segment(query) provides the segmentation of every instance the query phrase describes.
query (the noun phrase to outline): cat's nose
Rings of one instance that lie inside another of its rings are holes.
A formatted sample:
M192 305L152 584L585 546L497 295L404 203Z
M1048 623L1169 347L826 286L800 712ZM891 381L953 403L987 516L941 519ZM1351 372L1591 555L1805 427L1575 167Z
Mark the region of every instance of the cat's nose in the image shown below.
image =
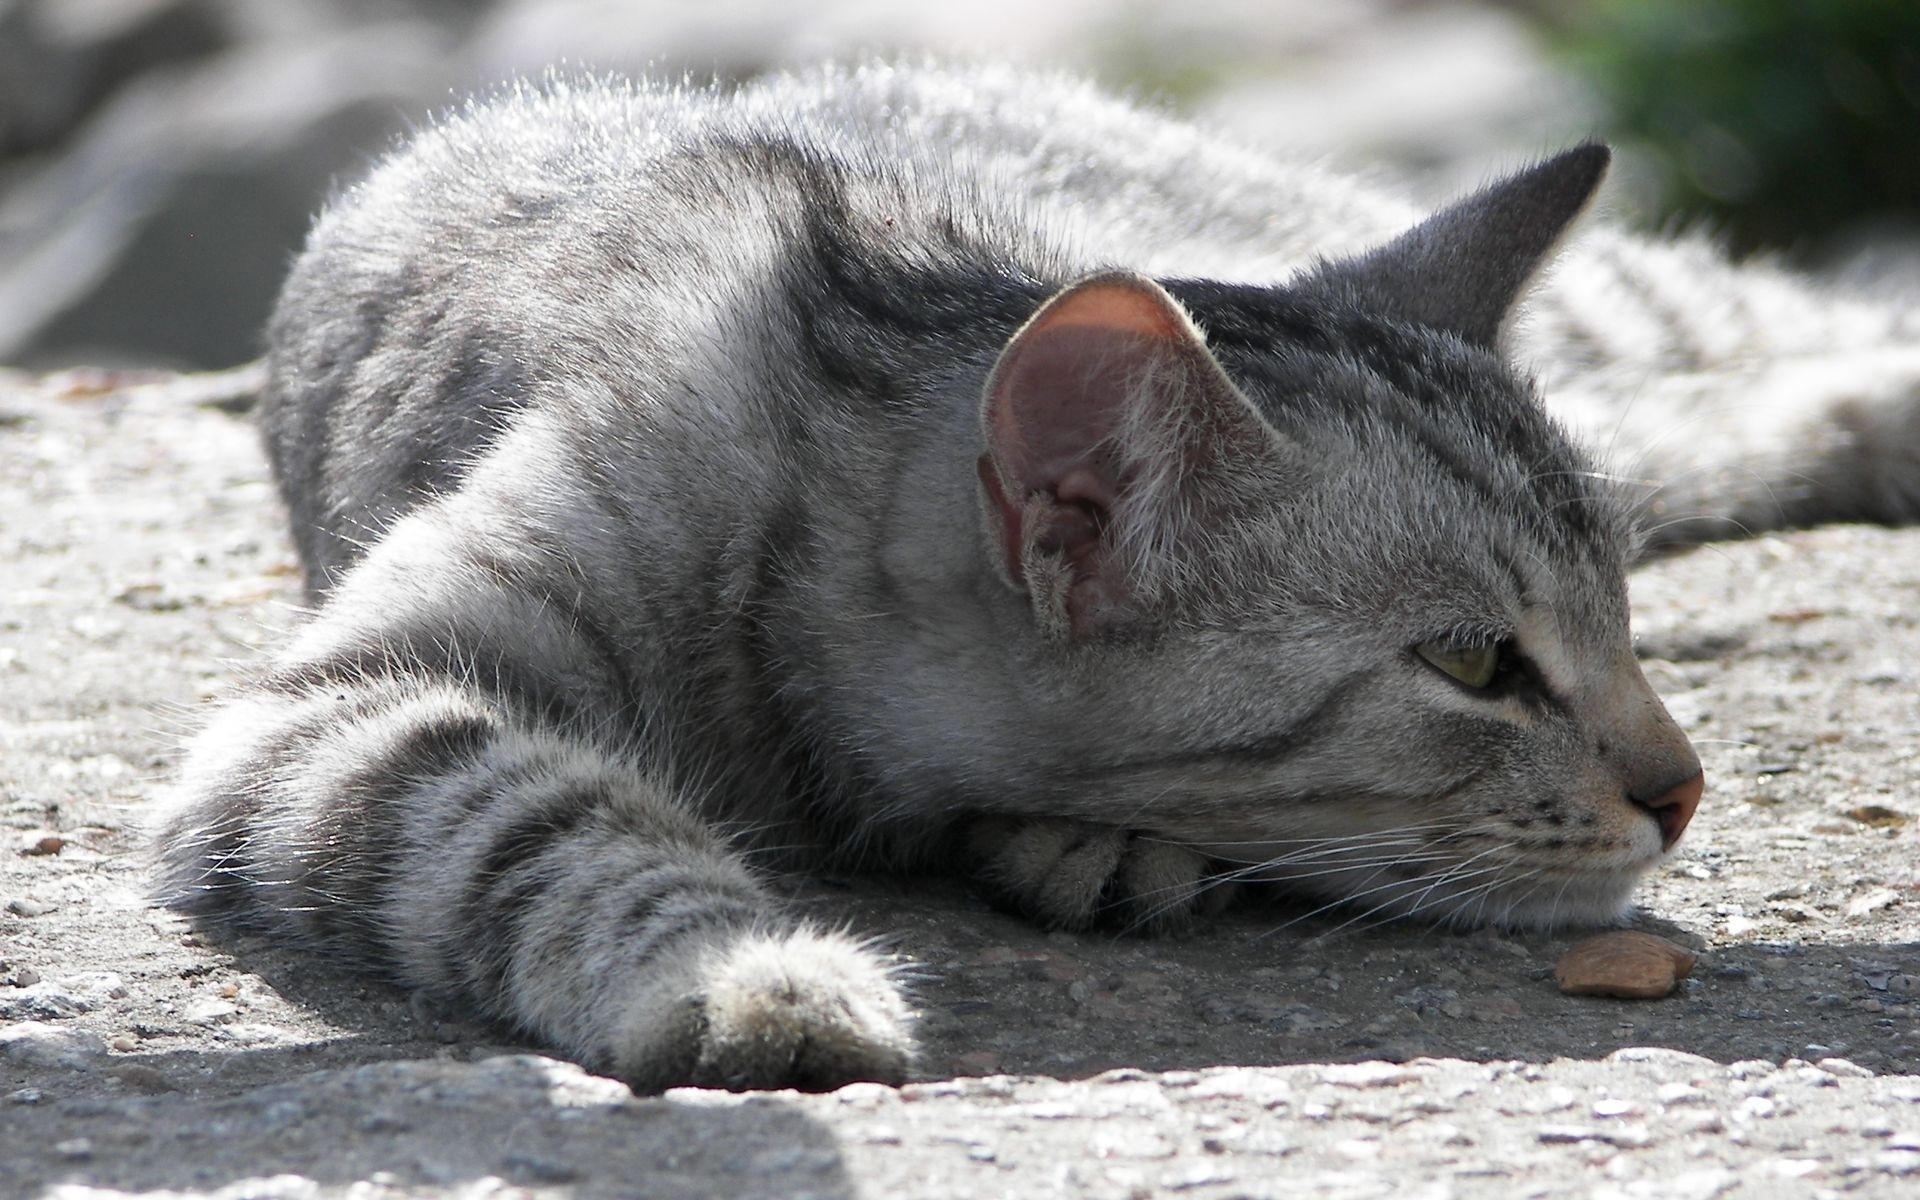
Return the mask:
M1698 770L1680 783L1656 791L1648 798L1630 794L1631 801L1654 817L1661 831L1663 850L1671 850L1693 817L1704 792L1704 774Z

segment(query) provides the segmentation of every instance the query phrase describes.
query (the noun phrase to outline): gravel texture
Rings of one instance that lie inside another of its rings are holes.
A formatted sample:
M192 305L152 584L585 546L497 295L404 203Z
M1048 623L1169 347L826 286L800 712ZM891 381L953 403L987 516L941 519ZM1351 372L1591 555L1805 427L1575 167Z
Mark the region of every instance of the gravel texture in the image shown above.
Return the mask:
M408 996L255 943L207 944L179 920L144 906L140 827L196 708L296 618L294 565L250 425L236 411L248 377L126 378L80 373L42 380L0 376L0 1197L71 1200L123 1193L241 1197L560 1196L1619 1196L1915 1195L1920 1189L1920 845L1914 749L1920 732L1920 530L1835 527L1707 548L1649 566L1634 581L1646 670L1706 759L1710 792L1677 858L1648 883L1634 925L1698 950L1700 961L1669 999L1641 1002L1561 995L1553 963L1581 934L1453 933L1258 903L1187 939L1155 941L1042 934L987 909L955 882L856 878L794 885L798 902L886 938L915 964L927 1054L914 1085L856 1085L825 1096L679 1091L644 1099Z

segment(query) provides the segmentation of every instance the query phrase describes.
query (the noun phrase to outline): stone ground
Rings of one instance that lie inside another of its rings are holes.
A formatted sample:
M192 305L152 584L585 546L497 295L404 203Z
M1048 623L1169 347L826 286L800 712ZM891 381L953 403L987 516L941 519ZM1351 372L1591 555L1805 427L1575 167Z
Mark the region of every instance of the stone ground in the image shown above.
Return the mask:
M958 1196L1703 1197L1914 1194L1920 1183L1920 816L1920 532L1841 526L1712 547L1647 567L1635 580L1642 657L1707 762L1711 791L1678 857L1647 885L1636 925L1700 948L1695 976L1667 1001L1631 1002L1560 996L1550 971L1573 935L1436 932L1264 904L1181 941L1044 935L985 908L956 885L858 878L797 887L802 903L888 938L917 968L928 1052L915 1084L738 1096L687 1089L645 1099L449 1015L262 945L212 944L142 902L141 826L196 709L296 617L293 559L250 427L234 402L249 381L215 376L148 382L72 373L49 380L0 375L0 1198L71 1200L121 1194L244 1197Z

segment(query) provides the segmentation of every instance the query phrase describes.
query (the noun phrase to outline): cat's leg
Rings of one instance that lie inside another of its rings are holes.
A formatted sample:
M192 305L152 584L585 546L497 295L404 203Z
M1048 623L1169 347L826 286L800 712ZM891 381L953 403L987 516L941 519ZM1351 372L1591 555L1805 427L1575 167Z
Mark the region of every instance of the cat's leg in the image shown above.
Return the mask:
M966 850L975 880L991 900L1048 928L1082 929L1105 923L1130 931L1170 932L1225 907L1236 889L1219 865L1195 850L1142 833L1062 818L987 816L976 818L965 830Z
M565 616L500 595L490 601L497 622L538 655L521 660L444 610L360 625L324 613L299 648L221 710L190 756L181 805L161 832L166 900L455 998L648 1091L685 1082L730 1087L831 1087L855 1079L902 1080L913 1052L909 1010L884 958L857 939L811 927L787 911L666 778L585 731L593 725L558 710L597 693L587 637Z

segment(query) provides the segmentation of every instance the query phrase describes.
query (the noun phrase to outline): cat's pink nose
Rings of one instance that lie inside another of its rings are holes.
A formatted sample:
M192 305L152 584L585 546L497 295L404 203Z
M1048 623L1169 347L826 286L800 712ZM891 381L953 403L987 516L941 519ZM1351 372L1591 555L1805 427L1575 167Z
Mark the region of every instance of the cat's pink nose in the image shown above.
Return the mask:
M1686 780L1663 791L1649 799L1631 797L1633 803L1653 816L1661 830L1663 850L1672 849L1692 819L1704 792L1704 774L1697 772Z

